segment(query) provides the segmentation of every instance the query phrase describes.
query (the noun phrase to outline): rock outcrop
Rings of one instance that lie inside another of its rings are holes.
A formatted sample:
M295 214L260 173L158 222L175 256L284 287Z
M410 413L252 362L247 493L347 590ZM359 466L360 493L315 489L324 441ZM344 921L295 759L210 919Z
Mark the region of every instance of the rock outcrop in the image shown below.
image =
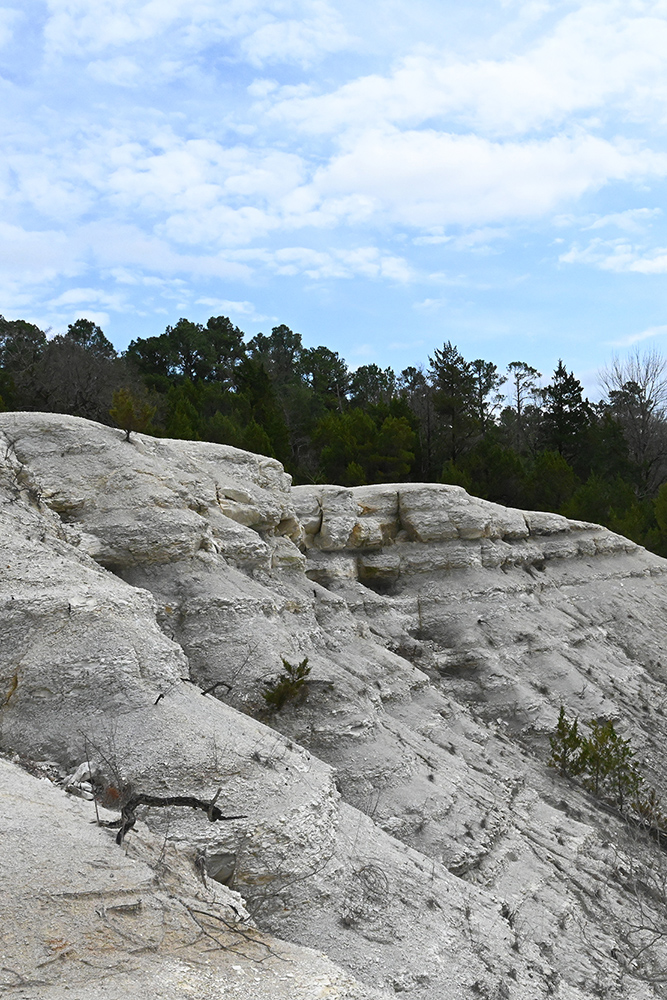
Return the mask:
M548 741L561 705L582 719L611 718L633 742L648 782L665 794L667 562L599 526L540 512L513 511L469 496L460 488L433 484L293 488L278 462L225 446L133 436L76 418L50 414L0 413L3 556L0 577L0 749L28 767L64 777L84 763L98 800L85 804L5 763L0 773L12 818L5 837L17 846L29 826L34 847L12 857L8 875L29 885L22 898L2 900L33 928L4 944L5 985L31 996L92 996L100 982L112 992L134 961L138 983L162 975L165 996L206 995L218 979L232 997L280 996L275 953L289 958L294 997L371 997L406 992L417 998L661 997L667 972L667 867L660 847L585 790L547 769ZM96 906L110 912L105 879L115 865L127 893L143 899L131 933L148 944L149 962L103 921L95 940L84 935ZM225 917L224 937L204 975L183 941L206 933L191 923L195 900ZM71 942L61 959L49 952L50 919L34 882L38 844L58 894L89 892L58 910L53 937ZM281 672L281 656L292 664L307 658L311 674L299 697L271 713L262 692ZM164 800L164 807L143 805L121 851L113 831L85 825L95 805L112 819L133 793ZM73 847L100 862L89 869L73 859ZM168 801L189 796L204 804L195 810ZM213 803L233 819L211 822ZM155 930L159 910L169 931Z

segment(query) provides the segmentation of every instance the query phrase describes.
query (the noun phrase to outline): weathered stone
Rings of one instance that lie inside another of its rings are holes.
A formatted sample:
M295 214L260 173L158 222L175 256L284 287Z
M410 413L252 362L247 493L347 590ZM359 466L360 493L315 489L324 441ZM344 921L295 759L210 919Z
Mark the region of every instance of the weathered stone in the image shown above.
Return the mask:
M667 969L666 939L660 936L644 952L641 927L659 926L664 906L662 857L649 841L629 847L625 823L576 784L547 769L548 741L561 705L581 720L614 717L635 746L650 783L664 794L667 609L666 562L601 527L540 512L511 511L440 484L290 488L278 462L215 445L137 437L129 446L118 431L60 415L0 414L6 446L0 472L0 507L7 558L0 563L0 747L81 769L78 788L88 791L105 771L107 806L129 786L151 795L213 801L240 820L210 823L204 810L148 808L125 843L175 871L166 895L138 869L122 869L146 902L146 916L132 916L152 951L133 952L142 995L180 997L173 982L184 975L194 996L219 996L221 976L226 994L246 1000L268 996L384 997L408 990L419 1000L474 996L532 998L659 997L655 970ZM224 953L214 953L212 970L169 965L184 946L175 922L161 945L152 941L153 914L187 914L179 901L228 890L212 877L217 860L265 929L302 944L324 946L346 973L316 955L285 945L299 989L272 994L261 970L251 992L235 992ZM77 960L113 955L112 936L89 949L63 909L52 926L75 946L72 961L43 966L49 923L31 876L16 904L0 889L7 928L23 915L3 953L21 977L46 979L34 987L12 978L25 996L64 1000L64 996L133 995L121 969L109 974L126 992L102 994L97 971ZM263 696L268 681L307 658L311 671L297 696L272 713ZM109 849L87 880L92 892L77 928L94 921L91 908L107 907L98 877L125 857L110 833L85 826L84 833L104 836ZM48 869L50 892L69 864L36 823L45 852L25 854L28 870ZM22 834L13 827L3 840L4 885L25 877L13 866ZM22 800L10 814L29 827L35 818ZM94 805L77 799L71 814L77 827Z

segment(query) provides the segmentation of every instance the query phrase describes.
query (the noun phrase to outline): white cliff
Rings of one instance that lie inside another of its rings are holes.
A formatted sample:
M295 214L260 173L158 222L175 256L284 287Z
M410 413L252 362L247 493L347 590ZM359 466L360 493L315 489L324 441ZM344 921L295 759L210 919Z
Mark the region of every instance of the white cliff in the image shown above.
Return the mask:
M511 510L470 497L461 488L431 484L293 488L278 462L221 445L134 437L72 416L0 413L3 552L0 577L0 750L33 768L44 759L62 776L84 763L105 778L104 806L117 808L129 789L156 797L195 797L241 819L211 822L203 809L143 806L126 840L128 887L152 900L206 898L212 906L236 905L240 915L209 975L235 997L234 942L260 933L272 952L269 964L244 957L243 977L258 967L255 997L271 996L273 951L287 950L296 997L367 997L405 992L416 998L662 997L667 960L665 854L583 790L547 768L548 743L561 703L572 716L613 718L637 748L647 780L665 793L667 562L601 527L547 514ZM34 931L34 945L16 948L7 966L33 988L6 971L4 985L32 996L91 996L134 960L142 981L180 961L205 997L195 954L180 954L179 931L153 942L149 959L127 958L122 941L109 946L119 959L112 973L82 966L80 933L62 959L50 962L48 921L38 891L28 890L19 905ZM103 899L105 870L126 861L111 831L86 825L93 808L5 764L28 799L1 801L23 830L35 826L24 805L55 819L37 824L44 865L66 894L72 862L59 858L61 840L99 853L100 865L90 876L90 899ZM266 680L307 656L311 670L304 697L270 714L262 696ZM34 877L35 854L0 854L13 879ZM80 903L73 900L59 927L80 926ZM160 996L191 996L176 977ZM211 879L217 864L240 899ZM173 857L167 886L159 852Z

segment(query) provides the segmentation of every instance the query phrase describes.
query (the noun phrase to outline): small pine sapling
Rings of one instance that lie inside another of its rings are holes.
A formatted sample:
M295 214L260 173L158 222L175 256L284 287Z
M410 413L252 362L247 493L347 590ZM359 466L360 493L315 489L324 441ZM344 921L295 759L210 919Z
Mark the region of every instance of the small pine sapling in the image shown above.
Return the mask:
M551 753L547 766L558 769L563 777L579 777L585 787L599 797L614 805L624 814L628 809L649 828L661 836L667 821L667 817L663 814L660 800L652 787L647 790L640 770L634 759L636 755L629 740L623 738L617 733L612 720L600 721L593 719L586 725L592 730L589 737L581 737L578 731L578 719L570 723L561 707L555 733L550 737Z
M578 718L571 722L566 718L563 706L561 706L555 733L550 737L551 755L547 765L558 770L562 776L567 777L579 775L585 769L587 761L587 741L581 738L578 731Z
M625 740L617 733L611 720L601 723L596 720L590 720L591 736L587 739L586 786L598 796L605 792L623 811L625 802L637 797L642 780L641 776L633 760L634 754L629 740Z
M311 669L308 665L308 657L304 658L298 665L292 665L282 656L283 671L276 679L265 682L265 689L262 693L267 706L273 711L279 711L288 701L293 701L300 695L305 694L307 679Z

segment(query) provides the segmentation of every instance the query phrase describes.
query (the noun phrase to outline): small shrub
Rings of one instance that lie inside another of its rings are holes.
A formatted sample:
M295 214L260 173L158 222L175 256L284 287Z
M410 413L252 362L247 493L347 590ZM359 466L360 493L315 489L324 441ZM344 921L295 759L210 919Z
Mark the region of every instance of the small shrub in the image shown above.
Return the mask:
M586 765L586 752L585 741L578 733L578 718L571 723L566 718L564 708L561 706L555 734L550 737L551 755L547 766L558 769L562 776L576 776L583 771Z
M581 736L578 730L578 719L570 723L561 707L555 733L550 737L551 753L547 766L555 768L565 777L580 776L584 785L597 796L606 800L624 812L629 808L632 813L648 825L660 830L665 819L660 802L654 789L643 792L644 779L634 759L635 753L629 740L624 739L617 733L611 720L600 722L594 719L589 722L590 736Z
M112 406L109 411L109 415L114 422L125 431L126 439L129 443L131 432L146 432L157 409L146 400L127 388L122 387L113 393Z
M625 801L635 799L638 794L642 779L633 760L634 754L629 741L623 739L619 736L610 720L601 724L593 719L590 724L592 734L586 742L586 776L583 783L596 795L607 794L623 810Z
M304 658L298 665L292 665L282 656L283 672L274 680L265 682L265 689L262 694L267 706L273 711L279 711L288 701L294 701L299 695L303 695L311 669L308 665L308 657Z

